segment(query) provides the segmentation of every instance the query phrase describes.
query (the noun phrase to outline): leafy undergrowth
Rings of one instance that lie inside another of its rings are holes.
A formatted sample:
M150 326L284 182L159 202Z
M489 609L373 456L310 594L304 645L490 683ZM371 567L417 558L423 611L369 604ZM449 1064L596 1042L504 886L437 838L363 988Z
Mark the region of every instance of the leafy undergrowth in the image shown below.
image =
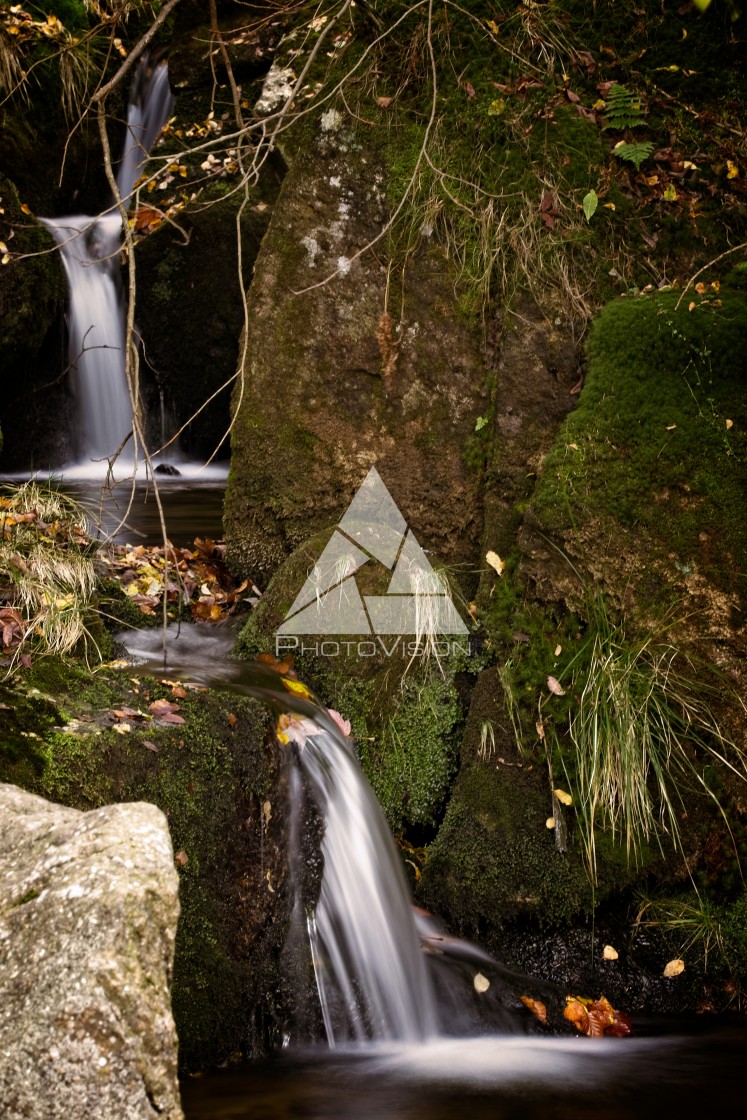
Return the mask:
M100 552L97 559L101 571L105 573L109 581L119 585L130 604L149 620L155 618L166 594L167 604L188 608L192 618L197 621L218 622L234 613L244 601L254 603L261 592L246 579L238 585L231 575L225 562L225 543L197 537L194 549L156 546L115 545ZM132 623L132 614L125 621ZM175 617L170 608L169 617Z

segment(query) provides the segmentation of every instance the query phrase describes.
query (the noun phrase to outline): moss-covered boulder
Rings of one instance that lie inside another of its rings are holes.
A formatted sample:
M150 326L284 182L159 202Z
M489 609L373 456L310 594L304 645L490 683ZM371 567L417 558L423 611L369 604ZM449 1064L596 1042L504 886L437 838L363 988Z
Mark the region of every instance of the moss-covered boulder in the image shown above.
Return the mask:
M348 114L331 108L311 119L284 147L290 166L257 262L249 296L247 345L235 393L231 469L225 507L225 527L230 560L236 570L265 582L288 554L319 528L335 524L373 463L406 517L419 523L420 543L451 565L473 560L479 536L478 476L465 463L465 449L487 398L479 331L455 305L452 268L432 238L424 237L409 261L404 284L387 269L385 234L390 213L389 176L397 145L383 128L363 133ZM363 249L377 240L384 255Z
M34 670L0 686L0 779L84 811L112 802L146 800L158 805L168 818L180 879L181 915L177 933L173 988L173 1010L180 1042L180 1062L185 1069L204 1068L236 1054L256 1053L279 1036L287 1009L280 1006L277 964L285 937L288 903L286 880L284 778L265 711L254 700L194 690L176 701L169 685L143 677L101 671L95 674L42 660ZM178 703L183 724L163 725L132 713L151 715L148 705L162 697Z
M359 635L277 636L277 630L331 535L323 531L296 550L276 573L242 630L235 650L241 658L253 658L268 653L281 659L290 654L297 672L328 706L337 710L349 721L358 756L395 835L430 836L441 818L458 765L460 735L464 709L464 688L459 678L467 661L467 640L450 642L440 662L433 656L411 655L412 639L406 635L363 638ZM383 594L392 573L382 567L365 565L355 577L361 594Z

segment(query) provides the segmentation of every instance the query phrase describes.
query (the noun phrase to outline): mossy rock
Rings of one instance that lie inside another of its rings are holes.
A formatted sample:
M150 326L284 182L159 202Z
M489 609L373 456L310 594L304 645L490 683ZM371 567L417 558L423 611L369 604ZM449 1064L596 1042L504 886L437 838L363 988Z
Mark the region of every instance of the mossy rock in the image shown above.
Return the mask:
M414 829L429 836L441 817L457 767L463 710L462 691L458 679L466 664L466 655L445 656L440 663L416 657L410 663L409 638L388 637L383 640L352 635L297 636L275 634L331 535L329 530L319 533L294 552L278 571L239 635L236 652L246 659L268 652L281 659L290 653L299 676L316 691L322 701L349 720L358 756L393 831L398 835ZM355 576L361 594L383 594L392 574L380 565L364 565Z
M41 658L30 672L0 686L3 719L0 724L0 779L83 811L112 802L145 800L157 804L167 816L179 868L181 912L177 933L173 986L173 1009L180 1041L180 1060L184 1069L200 1069L223 1062L232 1054L257 1052L280 1037L289 1008L280 1005L278 965L288 918L284 781L266 711L255 700L208 691L192 692L178 702L185 724L169 727L131 718L129 733L114 732L112 710L128 707L148 713L148 704L159 697L174 699L169 687L145 677L90 671Z
M747 482L747 411L741 355L747 338L747 298L743 292L725 288L701 294L669 292L609 304L593 326L588 345L588 370L578 409L568 418L544 463L522 535L522 571L545 601L572 599L572 583L577 603L585 592L583 577L599 581L621 606L645 612L657 604L698 593L696 584L706 584L735 603L744 603L747 532L742 510ZM559 549L547 546L549 537Z
M407 282L394 319L387 308L387 268L372 254L358 255L357 250L378 235L389 214L389 163L398 150L387 128L363 131L352 117L335 109L330 116L316 113L304 128L293 131L283 150L291 162L257 261L247 304L251 327L234 401L231 466L225 504L225 526L229 560L235 571L265 583L291 552L317 531L339 519L373 464L425 548L431 548L443 563L469 567L475 558L479 519L478 476L465 464L465 447L488 397L479 326L454 307L452 267L438 245L425 243L412 255Z
M599 883L593 888L578 840L574 836L574 811L553 803L544 753L520 750L506 715L502 686L495 666L481 672L473 691L463 741L460 769L439 834L429 847L417 898L443 916L451 928L474 938L500 954L501 936L508 927L563 929L575 919L592 913L596 905L611 893L626 888L643 871L628 866L624 849L602 841L598 859ZM545 825L552 813L562 817L560 831ZM558 848L557 837L562 836L562 848Z

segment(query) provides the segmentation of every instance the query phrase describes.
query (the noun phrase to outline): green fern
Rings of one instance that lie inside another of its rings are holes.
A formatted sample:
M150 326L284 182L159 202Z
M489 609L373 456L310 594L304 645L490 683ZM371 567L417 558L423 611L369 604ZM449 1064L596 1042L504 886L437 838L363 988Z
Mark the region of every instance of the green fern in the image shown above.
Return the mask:
M640 171L640 166L643 161L649 158L654 149L654 143L647 141L641 141L632 143L622 142L615 146L614 150L614 155L618 158L631 163L635 166L636 171Z
M619 83L613 83L608 92L606 100L606 120L604 125L605 129L623 130L627 128L634 128L642 126L644 122L644 112L640 97L625 86Z

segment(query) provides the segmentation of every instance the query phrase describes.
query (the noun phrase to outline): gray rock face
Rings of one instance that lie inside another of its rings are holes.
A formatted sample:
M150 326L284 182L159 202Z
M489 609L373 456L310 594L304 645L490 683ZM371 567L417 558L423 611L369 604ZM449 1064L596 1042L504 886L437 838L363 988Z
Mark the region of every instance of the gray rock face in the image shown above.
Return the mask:
M234 401L231 468L225 506L225 532L231 566L263 583L292 551L321 529L331 528L343 513L373 464L421 543L441 564L473 566L478 552L480 533L478 473L464 461L478 415L487 408L488 388L479 326L457 310L454 296L455 272L429 226L420 231L402 283L402 262L389 264L382 234L391 215L388 192L392 154L386 132L357 134L353 123L331 108L299 139L269 227L256 262L248 303L249 330ZM375 241L375 252L362 251Z
M85 813L55 805L8 785L0 784L0 1114L7 1120L147 1120L182 1120L177 1080L177 1039L170 1007L170 983L178 909L178 883L166 819L155 806L142 803L113 805Z

